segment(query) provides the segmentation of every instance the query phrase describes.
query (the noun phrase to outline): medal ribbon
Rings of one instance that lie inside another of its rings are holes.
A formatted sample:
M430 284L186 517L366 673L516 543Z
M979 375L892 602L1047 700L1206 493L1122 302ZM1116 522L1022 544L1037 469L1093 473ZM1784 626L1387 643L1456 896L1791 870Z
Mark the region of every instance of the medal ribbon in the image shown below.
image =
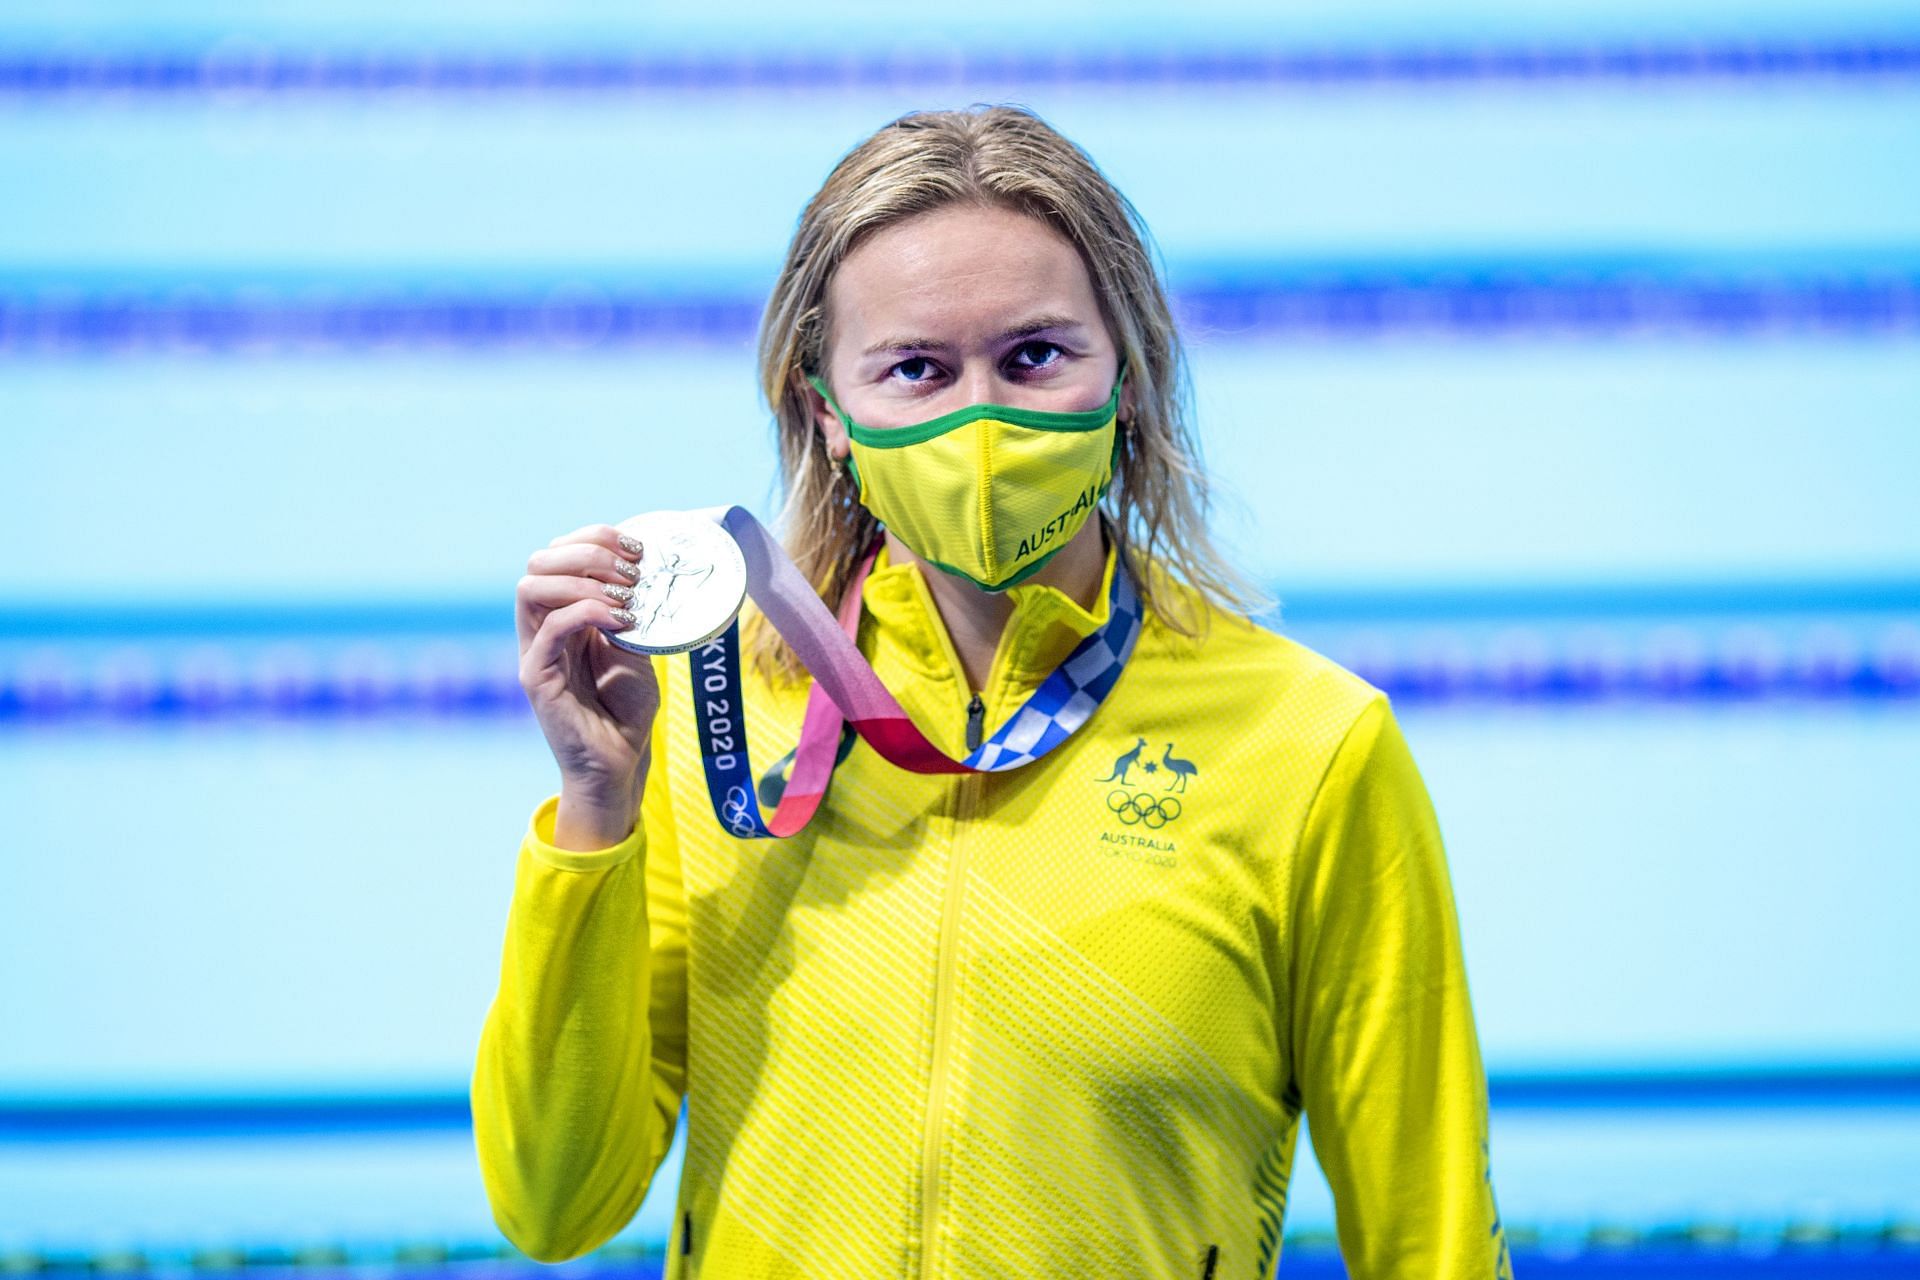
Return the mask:
M933 745L881 682L855 644L864 584L879 548L868 553L846 588L837 620L765 527L745 508L734 506L706 512L736 539L747 567L747 592L813 677L790 778L771 818L762 818L749 765L741 684L737 619L718 637L688 654L692 692L709 792L720 824L739 838L788 837L803 829L817 811L830 781L843 724L848 724L889 763L919 773L1001 772L1032 762L1064 741L1088 720L1118 679L1140 633L1142 609L1123 554L1116 557L1105 625L1084 638L998 731L959 761Z

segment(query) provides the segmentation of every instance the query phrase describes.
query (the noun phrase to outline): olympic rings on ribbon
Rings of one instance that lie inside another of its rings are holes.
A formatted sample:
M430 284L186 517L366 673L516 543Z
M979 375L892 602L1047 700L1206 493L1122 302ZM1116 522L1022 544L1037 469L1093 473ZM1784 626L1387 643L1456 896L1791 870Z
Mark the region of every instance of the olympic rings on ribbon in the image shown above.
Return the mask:
M732 785L727 790L724 804L720 812L722 820L737 838L746 838L754 834L756 827L753 811L749 803L750 795L742 785Z
M1181 815L1182 803L1174 796L1156 796L1148 792L1131 793L1123 789L1114 789L1106 798L1107 807L1126 825L1144 824L1150 829L1158 829Z

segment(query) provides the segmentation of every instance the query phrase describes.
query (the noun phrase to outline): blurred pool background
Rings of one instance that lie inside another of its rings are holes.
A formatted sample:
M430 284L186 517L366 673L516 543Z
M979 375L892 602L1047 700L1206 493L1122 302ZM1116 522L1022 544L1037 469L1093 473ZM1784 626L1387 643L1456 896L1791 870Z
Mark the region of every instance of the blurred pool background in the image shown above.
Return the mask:
M846 147L902 110L986 100L1028 103L1092 152L1153 227L1187 326L1207 460L1228 489L1220 529L1284 602L1277 624L1391 692L1442 818L1491 1088L1493 1177L1521 1275L1888 1275L1920 1272L1920 53L1920 8L1896 3L1243 3L914 11L419 1L76 3L0 9L0 808L0 1271L155 1272L244 1266L511 1269L479 1187L464 1103L474 1046L494 982L518 835L557 778L515 682L510 594L528 552L564 530L661 506L770 502L771 440L751 369L752 327L800 206ZM1330 1197L1302 1142L1282 1275L1337 1275ZM619 1245L571 1268L647 1272L667 1231L678 1152Z

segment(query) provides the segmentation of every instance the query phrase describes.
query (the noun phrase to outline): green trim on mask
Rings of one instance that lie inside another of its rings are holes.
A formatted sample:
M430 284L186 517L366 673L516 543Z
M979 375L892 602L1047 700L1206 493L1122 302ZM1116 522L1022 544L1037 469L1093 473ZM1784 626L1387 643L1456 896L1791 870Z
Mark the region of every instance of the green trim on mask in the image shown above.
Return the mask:
M1044 553L1037 559L998 585L990 585L955 567L943 562L922 557L926 562L952 575L963 579L988 592L998 593L1023 582L1039 570L1065 546L1065 541Z
M1093 410L1075 413L1031 409L988 403L974 404L917 424L896 428L878 428L856 423L840 408L819 375L806 375L848 431L850 438L869 448L896 448L924 442L976 421L995 420L1033 429L1066 432L1081 432L1101 429L1115 420L1127 373L1123 364L1107 403Z

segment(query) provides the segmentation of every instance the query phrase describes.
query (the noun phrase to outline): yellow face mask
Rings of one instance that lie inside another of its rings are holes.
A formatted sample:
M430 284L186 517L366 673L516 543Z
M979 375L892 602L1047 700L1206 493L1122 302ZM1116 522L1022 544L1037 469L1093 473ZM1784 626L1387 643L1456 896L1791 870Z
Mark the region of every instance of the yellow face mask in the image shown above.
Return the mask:
M1117 413L1125 377L1124 365L1106 405L1080 414L1035 410L989 403L975 404L912 426L880 429L852 422L818 377L808 377L847 429L860 502L923 560L989 591L1005 590L1039 570L1092 516L1111 483L1118 454Z

